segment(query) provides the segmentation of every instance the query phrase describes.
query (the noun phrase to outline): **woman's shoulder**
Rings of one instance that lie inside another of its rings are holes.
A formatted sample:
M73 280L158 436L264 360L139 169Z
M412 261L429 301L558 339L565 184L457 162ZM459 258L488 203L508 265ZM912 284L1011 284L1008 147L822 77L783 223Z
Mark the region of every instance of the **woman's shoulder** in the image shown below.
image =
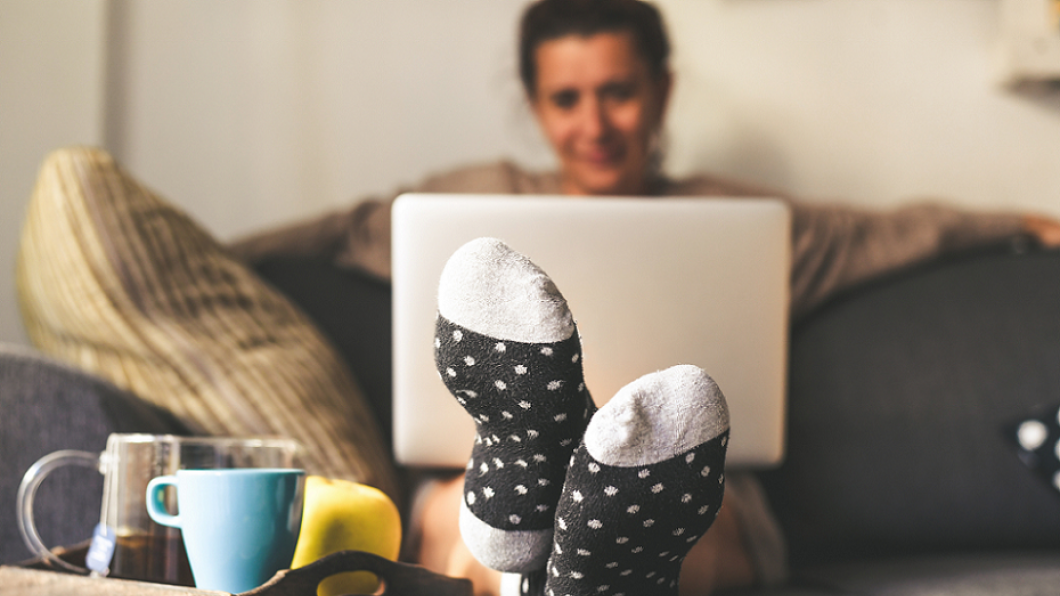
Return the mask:
M559 174L554 171L535 171L527 169L507 159L467 165L431 175L424 179L414 190L418 192L436 193L519 194L562 194ZM706 173L677 178L664 177L657 194L665 196L770 196L787 198L787 194L764 186Z
M526 170L509 160L494 161L464 166L427 177L416 189L416 191L438 193L557 194L560 190L558 174L551 172L538 172Z

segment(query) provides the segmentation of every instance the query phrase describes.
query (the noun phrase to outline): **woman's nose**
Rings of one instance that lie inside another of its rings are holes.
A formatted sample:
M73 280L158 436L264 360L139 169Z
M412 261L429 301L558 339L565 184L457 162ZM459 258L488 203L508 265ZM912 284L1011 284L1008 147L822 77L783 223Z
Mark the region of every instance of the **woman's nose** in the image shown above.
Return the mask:
M583 130L588 137L597 139L605 136L610 127L605 107L597 100L586 101L582 113L582 122Z

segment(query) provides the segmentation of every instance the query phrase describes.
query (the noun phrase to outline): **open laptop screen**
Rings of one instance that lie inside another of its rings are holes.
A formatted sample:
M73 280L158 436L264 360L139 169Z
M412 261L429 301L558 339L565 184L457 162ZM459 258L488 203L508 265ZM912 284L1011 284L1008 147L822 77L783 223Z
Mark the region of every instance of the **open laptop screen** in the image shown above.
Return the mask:
M444 387L432 361L438 278L449 256L467 241L484 236L496 237L537 264L551 277L568 302L582 338L586 384L598 406L605 404L618 389L640 376L678 364L697 364L716 380L728 400L732 431L727 463L732 467L767 467L781 462L784 438L790 255L790 210L783 202L766 198L588 198L527 196L405 194L396 201L393 212L394 448L400 463L431 467L464 467L476 429L471 419Z

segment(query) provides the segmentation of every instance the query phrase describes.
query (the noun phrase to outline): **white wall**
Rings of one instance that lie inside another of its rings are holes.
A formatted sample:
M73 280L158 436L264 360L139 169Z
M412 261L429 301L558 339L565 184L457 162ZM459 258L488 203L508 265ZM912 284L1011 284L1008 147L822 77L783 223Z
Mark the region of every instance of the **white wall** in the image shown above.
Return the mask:
M435 170L506 155L533 167L547 167L552 159L523 108L514 65L514 30L524 0L166 0L48 0L0 0L0 77L3 214L21 214L36 164L45 149L75 140L90 140L100 117L106 123L102 142L138 177L189 211L222 239L341 205L370 193L385 193ZM921 195L941 195L975 208L1028 208L1060 214L1060 91L1014 92L998 89L991 81L992 48L998 32L997 0L660 0L673 33L678 81L669 127L669 166L676 174L706 169L788 189L813 200L842 200L883 207ZM32 85L10 83L37 64L59 76L68 105L40 108ZM7 135L9 101L21 107L21 132L61 125L68 118L87 124L86 132L63 124L67 136L35 135L29 143ZM10 275L0 275L0 340L18 340ZM10 272L17 225L4 216L0 265ZM104 44L110 78L102 108L90 101L104 77L93 40ZM39 6L64 6L63 27L54 30L53 15L27 18ZM46 46L41 63L29 49ZM101 15L109 10L109 28L104 34Z
M536 141L536 131L524 114L515 75L513 33L522 0L388 0L384 1L190 0L121 3L124 29L120 86L115 97L121 127L108 140L127 167L163 194L185 205L214 231L224 237L349 202L368 193L392 191L397 185L414 183L428 172L511 153L528 162L547 163L549 155Z
M673 116L683 130L674 133L673 170L715 169L788 189L804 196L877 205L893 204L920 195L934 195L982 208L1024 207L1060 214L1060 90L1015 93L998 87L992 81L995 45L998 35L998 3L992 0L665 0L664 4L679 47L676 65L682 84Z
M45 155L54 148L70 144L99 144L103 139L104 37L104 5L102 0L0 0L0 341L25 343L26 339L19 315L14 287L15 256L24 208L32 190L38 166Z

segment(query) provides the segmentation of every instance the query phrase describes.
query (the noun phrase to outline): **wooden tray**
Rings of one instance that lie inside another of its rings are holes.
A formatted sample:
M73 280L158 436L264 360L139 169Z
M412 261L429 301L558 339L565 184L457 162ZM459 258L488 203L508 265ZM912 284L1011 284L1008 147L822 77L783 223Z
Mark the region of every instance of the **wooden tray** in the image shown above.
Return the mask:
M281 571L261 586L240 596L315 596L318 584L328 577L337 573L352 571L370 571L382 579L384 588L380 596L473 596L470 580L452 578L436 574L418 566L394 562L372 554L358 551L343 551L325 557L314 563L298 569ZM184 596L232 596L227 593L153 583L117 579L89 577L46 569L46 565L29 562L26 567L0 566L0 596Z

